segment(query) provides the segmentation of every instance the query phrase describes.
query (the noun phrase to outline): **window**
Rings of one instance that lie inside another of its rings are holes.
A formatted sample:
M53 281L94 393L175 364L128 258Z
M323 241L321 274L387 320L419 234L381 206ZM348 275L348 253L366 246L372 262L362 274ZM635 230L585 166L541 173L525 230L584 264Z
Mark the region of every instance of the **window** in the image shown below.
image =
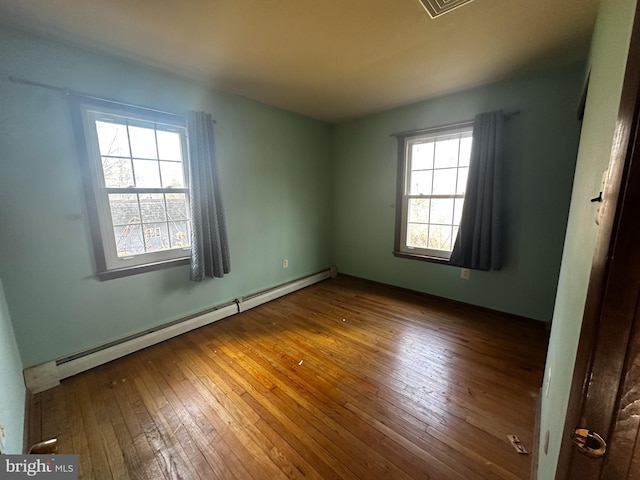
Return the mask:
M140 108L99 101L85 100L76 101L74 110L77 132L82 141L78 142L84 169L85 182L98 274L102 280L181 263L188 263L191 237L189 207L187 137L184 121L181 117Z
M457 236L465 195L472 140L472 121L466 123L398 135L399 145L398 204L402 207L397 211L395 255L439 259L445 261L449 259Z

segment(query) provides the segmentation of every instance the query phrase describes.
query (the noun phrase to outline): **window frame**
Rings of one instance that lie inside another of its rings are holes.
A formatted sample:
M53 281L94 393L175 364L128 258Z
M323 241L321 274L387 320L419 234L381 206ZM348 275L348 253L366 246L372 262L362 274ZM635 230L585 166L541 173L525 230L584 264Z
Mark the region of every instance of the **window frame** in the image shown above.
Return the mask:
M118 257L115 242L114 230L108 196L109 193L139 194L152 193L185 193L187 202L187 221L190 221L188 161L188 141L185 117L179 115L90 97L71 96L70 101L73 125L87 206L87 215L94 251L96 275L102 281L176 266L189 264L191 247L179 247L153 252L146 252L125 257ZM97 136L96 121L102 117L119 117L144 126L154 124L154 130L163 130L178 131L181 137L182 162L184 178L184 188L165 187L157 188L123 187L106 187Z
M462 195L458 194L452 195L413 195L407 192L407 186L411 175L410 156L409 150L413 144L423 142L429 139L468 132L473 136L473 120L465 121L434 127L397 133L392 135L397 138L397 172L395 230L393 255L397 257L419 260L436 263L448 264L452 251L409 247L406 240L408 215L409 211L409 199L414 198L465 198L466 193ZM456 239L452 239L452 250ZM460 168L459 163L456 168Z

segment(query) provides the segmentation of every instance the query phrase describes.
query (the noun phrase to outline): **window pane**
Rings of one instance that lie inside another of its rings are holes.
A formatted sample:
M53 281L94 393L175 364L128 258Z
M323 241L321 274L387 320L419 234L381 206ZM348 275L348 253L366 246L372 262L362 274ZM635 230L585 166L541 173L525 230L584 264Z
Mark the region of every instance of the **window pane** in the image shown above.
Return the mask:
M136 184L137 187L157 188L161 187L159 170L157 161L134 159L133 162Z
M166 200L167 216L169 221L182 220L188 219L188 209L187 194L165 194Z
M154 129L133 126L129 126L129 133L132 155L134 157L152 159L157 159L156 141Z
M409 199L408 221L416 223L428 223L429 219L429 213L430 199Z
M454 226L452 230L452 236L451 247L452 251L455 245L455 241L456 241L459 230L459 227L455 226Z
M454 199L431 199L431 209L430 224L444 224L451 225L452 223L454 212Z
M140 223L140 216L137 197L137 194L109 194L108 196L112 219L112 224L116 226Z
M97 265L104 265L107 271L118 270L118 276L131 268L152 263L168 261L188 255L191 239L191 231L188 178L185 174L188 169L186 128L182 121L167 115L157 115L149 110L132 106L121 108L117 103L106 106L103 102L83 101L73 109L74 124L83 129L86 151L86 185L87 192L95 194L89 198L96 201L96 208L89 209L91 229Z
M428 248L440 250L451 250L452 247L451 242L452 226L431 225L429 229L429 244Z
M463 198L461 199L455 199L455 204L454 213L453 224L455 225L459 225L460 223L463 207L464 203L464 199Z
M164 160L174 160L178 161L182 160L181 138L179 133L175 132L161 130L157 130L156 133L157 137L158 155L159 159Z
M466 191L469 167L464 168L458 168L458 179L457 184L456 193L464 195Z
M140 223L130 225L114 227L114 232L117 254L118 257L125 257L145 253L144 245L142 239L142 231Z
M157 223L153 224L144 224L143 227L145 246L147 251L156 251L170 248L170 244L167 225L166 223Z
M472 137L470 133L468 136L462 137L460 147L460 155L459 166L468 166L469 164L471 150L472 142Z
M427 243L428 235L428 225L424 224L419 224L409 223L407 226L407 246L411 247L420 248L427 248L428 242Z
M171 162L161 161L160 165L162 180L162 186L165 187L184 188L184 176L183 167L182 163L178 162Z
M412 195L426 194L431 194L432 184L432 180L433 170L427 170L425 171L417 171L411 173L409 189L408 193Z
M103 156L115 156L130 157L128 138L126 125L100 121L95 122L98 139L100 154Z
M444 256L445 252L450 252L454 244L463 210L464 198L455 198L465 196L472 143L472 129L455 127L450 130L444 130L432 136L425 136L416 135L408 140L405 167L406 182L404 195L416 197L405 200L404 206L407 210L403 214L406 219L406 235L403 239L404 248L442 251L443 253L431 253L437 256Z
M111 187L115 188L122 187L126 187L134 185L132 166L130 158L124 158L102 157L102 165L105 183L105 187Z
M166 214L163 194L140 194L140 206L142 222L145 223L158 222L162 222L166 221Z
M434 170L433 179L433 195L451 195L455 194L456 188L456 184L457 168L449 168L451 169Z
M459 137L452 138L454 139L441 140L437 141L435 147L435 168L440 168L457 167L458 161Z
M434 142L429 142L427 143L417 143L412 145L411 158L411 170L421 170L433 168L433 164Z
M190 234L189 222L185 221L179 222L169 222L169 227L171 243L172 248L186 247L190 247L191 232Z

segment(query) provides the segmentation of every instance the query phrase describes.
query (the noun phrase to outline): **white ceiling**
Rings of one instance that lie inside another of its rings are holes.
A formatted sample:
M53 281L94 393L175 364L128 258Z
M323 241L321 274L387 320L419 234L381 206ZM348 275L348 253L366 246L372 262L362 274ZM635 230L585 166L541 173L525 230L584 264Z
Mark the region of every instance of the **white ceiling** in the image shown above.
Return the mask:
M89 49L112 54L189 77L207 85L326 121L338 121L517 75L576 61L586 56L599 0L476 0L432 20L418 0L0 0L0 22L66 41Z

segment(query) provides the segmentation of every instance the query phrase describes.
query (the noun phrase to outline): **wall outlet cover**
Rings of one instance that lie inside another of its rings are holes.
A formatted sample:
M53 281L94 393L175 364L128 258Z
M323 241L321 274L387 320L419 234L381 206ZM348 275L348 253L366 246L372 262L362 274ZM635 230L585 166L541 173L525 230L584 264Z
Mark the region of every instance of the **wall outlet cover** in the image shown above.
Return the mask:
M6 437L4 426L0 423L0 454L4 454L5 453L5 449Z

